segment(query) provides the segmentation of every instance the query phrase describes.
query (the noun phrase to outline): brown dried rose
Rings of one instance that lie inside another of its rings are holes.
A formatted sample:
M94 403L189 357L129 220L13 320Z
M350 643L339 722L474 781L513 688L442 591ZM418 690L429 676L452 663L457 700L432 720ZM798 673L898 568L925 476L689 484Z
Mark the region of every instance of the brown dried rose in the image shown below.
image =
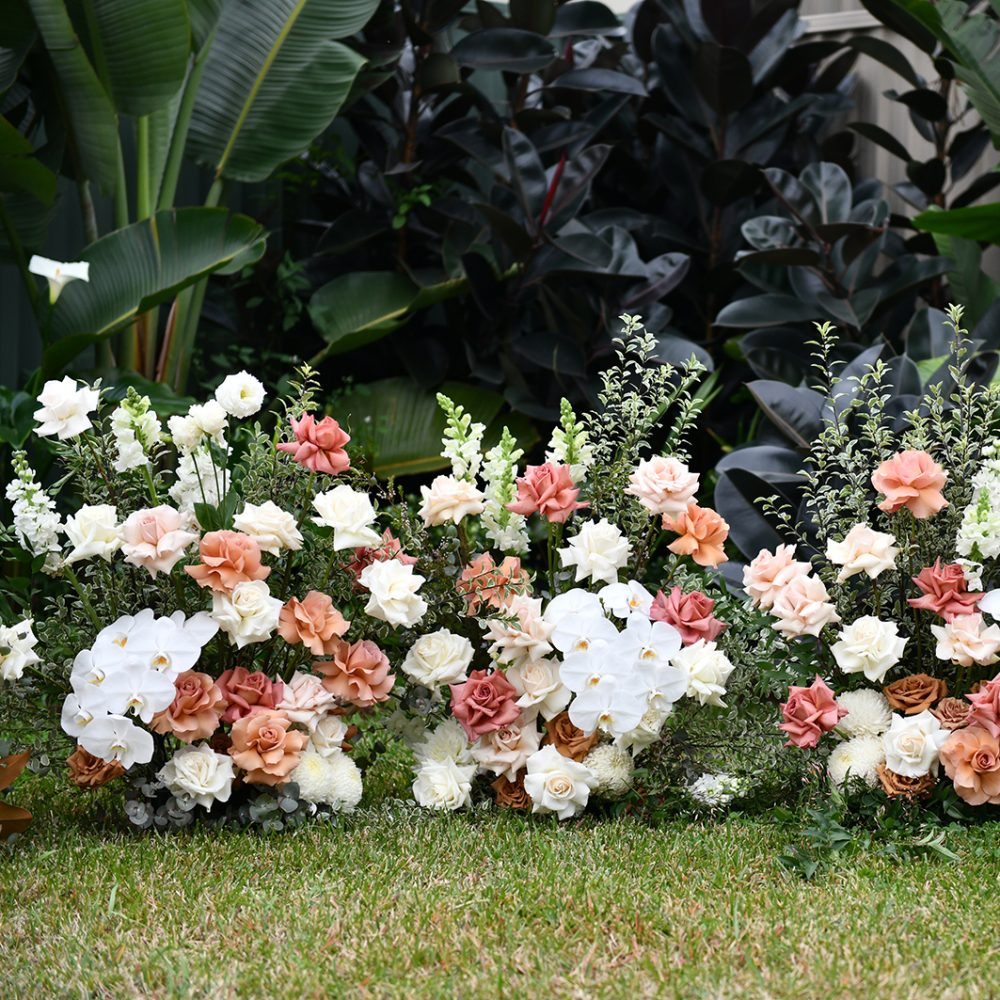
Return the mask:
M80 746L67 759L70 780L79 787L86 788L96 788L104 785L124 774L125 770L120 761L107 761L92 754Z
M968 726L971 705L966 699L954 697L947 697L942 699L931 712L938 720L944 729L954 731Z
M570 721L568 712L564 711L545 722L546 734L542 741L543 745L550 744L554 746L560 754L580 763L599 741L599 736L597 732L587 735Z
M499 776L491 785L496 794L496 803L499 807L517 810L529 810L532 806L532 800L524 788L523 780L524 772L518 774L516 782L512 782L505 776Z
M932 707L935 703L947 696L948 691L946 682L923 673L919 673L896 680L882 689L891 707L908 715L917 714Z
M879 781L884 792L891 797L904 797L908 799L924 798L928 796L936 783L936 777L929 773L917 778L903 776L892 771L884 764L879 764L877 771Z

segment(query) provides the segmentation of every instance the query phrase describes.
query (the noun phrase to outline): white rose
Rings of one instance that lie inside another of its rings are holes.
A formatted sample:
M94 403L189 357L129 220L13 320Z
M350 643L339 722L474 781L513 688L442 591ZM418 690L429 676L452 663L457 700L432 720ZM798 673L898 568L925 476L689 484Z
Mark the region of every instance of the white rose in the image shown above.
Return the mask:
M440 525L450 521L456 525L467 516L481 514L484 509L485 497L473 483L450 476L440 475L433 480L430 488L422 484L421 491L423 502L419 512L427 526Z
M898 635L897 625L892 622L884 622L873 616L864 616L842 629L837 642L830 648L840 669L846 673L863 673L872 683L881 683L888 671L900 661L907 640Z
M942 728L937 718L929 711L925 710L918 714L906 717L894 715L889 729L882 738L886 765L891 771L906 777L919 778L929 773L937 773L939 766L939 750L951 733Z
M827 558L834 564L842 567L837 579L838 584L860 573L864 573L873 580L886 570L894 568L899 549L895 545L895 538L890 534L875 531L866 524L858 524L851 529L841 542L829 540L827 546Z
M716 642L698 641L681 649L672 659L673 665L684 672L688 677L687 696L696 699L700 704L725 707L721 696L725 694L727 680L735 667L722 652L718 650Z
M417 639L401 664L401 669L418 683L432 689L465 680L474 652L472 645L468 639L442 628Z
M67 519L65 529L69 541L73 547L66 557L66 562L71 563L90 558L99 557L109 561L121 545L116 508L110 504L84 505L75 515Z
M561 683L559 662L547 659L529 659L520 661L506 668L506 676L519 695L517 705L527 711L540 713L544 719L549 720L565 709L571 699L571 692Z
M414 797L421 806L432 809L453 811L471 805L471 782L476 770L476 764L461 765L452 760L426 761L417 768L412 788Z
M157 778L178 798L190 798L208 810L215 801L228 802L234 778L233 760L230 755L215 752L206 742L196 745L180 747L157 774Z
M246 503L242 511L234 517L233 525L236 530L254 538L261 550L273 555L278 555L282 549L298 551L303 543L303 537L293 516L279 507L268 499L261 505Z
M40 662L40 658L34 651L37 640L32 630L33 620L29 618L11 627L0 627L0 680L12 682L21 678L27 666Z
M378 545L381 539L378 533L371 528L377 517L369 496L346 485L341 485L318 495L312 501L319 517L313 518L314 523L334 529L334 550Z
M416 594L426 578L414 573L412 565L406 565L394 560L376 561L364 569L360 575L360 584L371 592L365 611L371 617L385 621L395 628L401 625L411 627L421 620L427 610L427 602Z
M237 584L231 593L213 592L213 609L210 615L229 636L231 642L240 649L251 643L266 641L274 632L278 625L282 602L270 596L268 585L262 581L244 581Z
M554 746L548 745L537 751L528 758L523 787L532 800L532 813L555 813L560 820L571 818L581 812L586 807L591 791L597 784L597 779L590 769L575 761L560 754Z
M40 436L56 435L60 440L72 439L92 427L88 414L96 409L99 403L99 391L88 386L79 386L75 379L67 376L60 381L51 380L46 382L41 393L37 398L40 407L34 414L34 419L41 424L35 431Z
M238 418L245 418L251 416L259 411L265 398L265 391L261 382L245 371L227 376L215 391L215 400L228 415Z
M578 534L569 540L568 547L560 549L558 553L563 567L576 566L575 580L579 582L588 578L610 584L617 582L618 572L626 566L631 553L631 544L618 528L604 519L596 522L588 521L583 524Z
M341 750L349 728L343 717L339 715L326 715L316 723L310 734L310 742L316 753L323 757L329 757Z

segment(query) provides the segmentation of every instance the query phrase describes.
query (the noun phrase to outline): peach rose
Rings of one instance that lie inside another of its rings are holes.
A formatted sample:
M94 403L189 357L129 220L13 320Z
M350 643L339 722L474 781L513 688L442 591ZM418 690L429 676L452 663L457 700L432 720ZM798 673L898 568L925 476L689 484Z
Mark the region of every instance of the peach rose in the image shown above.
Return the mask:
M282 711L263 710L239 719L234 723L231 733L232 744L228 751L236 764L246 772L244 781L254 784L277 785L286 779L292 770L298 765L301 753L308 743L308 734L289 729L292 723Z
M963 728L969 724L969 718L972 708L966 700L956 697L944 697L931 712L937 718L943 729L952 731Z
M575 488L567 465L546 462L539 466L528 466L525 475L517 478L517 499L506 505L508 510L526 516L539 512L552 523L564 523L575 510L588 506L587 502L578 502L579 489Z
M778 727L789 735L786 745L807 748L815 747L823 734L835 728L841 719L847 715L847 710L837 704L833 692L817 674L813 683L808 687L790 686L788 701L781 705L783 721Z
M491 554L485 553L474 558L470 564L463 569L460 580L456 583L456 590L466 599L468 615L476 615L482 603L498 610L506 608L515 595L531 593L528 575L521 567L520 559L512 556L505 557L500 566L496 565Z
M690 471L684 463L675 458L667 456L655 456L647 460L642 460L630 476L629 485L624 492L637 498L642 506L653 515L679 515L685 512L697 493L699 486L699 476Z
M125 773L125 769L119 760L107 761L92 754L79 745L76 750L67 758L70 780L79 787L86 788L95 788L100 787L119 777Z
M919 673L899 679L884 687L883 692L891 707L907 715L913 715L929 709L936 703L947 695L947 685L945 681L934 678L924 673Z
M680 586L674 586L667 597L661 590L657 593L650 610L649 616L654 621L660 621L671 625L679 631L684 645L691 645L699 640L712 641L727 627L725 623L713 616L715 601L700 591L695 591L684 594Z
M152 508L135 511L121 524L120 533L122 542L121 549L126 562L146 569L153 578L158 572L169 573L179 560L183 558L187 547L198 539L198 534L184 529L182 514L166 504Z
M980 685L976 691L965 696L971 704L967 720L968 724L981 727L995 737L1000 738L1000 674L984 684Z
M376 643L370 640L360 640L352 644L339 639L330 660L316 661L313 666L314 671L323 675L323 686L342 702L365 708L388 699L395 681L395 675L390 673L391 667L388 659Z
M773 554L765 549L760 551L756 557L744 568L743 581L744 589L755 606L764 609L770 609L778 593L794 579L800 576L808 576L810 569L809 563L795 560L795 546L790 544L778 546Z
M939 557L932 566L923 568L919 574L912 579L922 593L921 597L908 599L908 604L915 608L929 611L943 618L946 622L950 622L957 616L975 613L978 601L984 596L982 592L969 592L966 588L966 579L961 564L942 564Z
M676 533L681 536L669 545L669 549L676 554L690 556L699 566L716 567L728 559L724 551L724 544L729 534L729 525L720 515L710 508L702 508L691 502L685 512L676 516L664 515L662 525L664 529Z
M920 450L906 450L883 462L871 477L872 484L877 491L885 495L886 499L877 506L886 513L893 513L906 506L916 519L928 518L948 505L941 492L948 477L942 467L935 462L927 452Z
M572 723L566 710L545 722L546 734L542 741L543 745L553 745L560 754L581 763L587 755L600 742L600 733L596 729L592 734L587 734Z
M774 629L790 637L806 635L818 636L826 625L841 621L840 617L830 599L824 583L816 576L797 576L778 593L770 610L776 620L773 624Z
M200 564L184 567L185 571L201 586L217 591L230 592L239 582L263 580L271 573L270 567L262 565L260 549L256 541L248 535L228 530L209 532L202 539L200 545Z
M346 632L350 624L334 606L331 598L326 594L313 590L301 601L293 597L282 607L279 618L278 633L291 645L302 643L316 656L328 655L334 651L337 642Z
M171 733L183 742L190 743L196 740L209 738L217 729L222 715L227 706L222 692L209 675L189 669L178 675L174 682L176 693L173 701L169 707L154 716L150 727L154 732L161 734Z
M328 416L317 422L312 414L306 413L298 420L292 418L290 423L296 441L279 443L277 449L292 455L295 461L312 471L334 475L346 471L351 465L344 447L351 439L342 429L336 420Z
M259 711L274 709L282 699L284 686L280 680L272 682L263 672L250 672L240 666L225 670L216 683L227 705L221 719L226 723L232 723L241 718Z
M940 750L940 759L959 796L971 805L1000 804L1000 746L996 736L977 725L952 732Z
M511 724L520 717L520 709L517 703L518 693L501 669L490 673L485 670L474 670L465 682L450 685L452 714L463 726L471 742L475 741L478 737Z

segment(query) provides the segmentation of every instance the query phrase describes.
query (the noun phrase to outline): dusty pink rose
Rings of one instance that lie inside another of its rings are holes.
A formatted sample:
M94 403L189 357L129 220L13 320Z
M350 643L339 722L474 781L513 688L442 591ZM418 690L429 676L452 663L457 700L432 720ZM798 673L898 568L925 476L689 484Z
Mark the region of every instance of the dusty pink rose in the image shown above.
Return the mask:
M238 666L227 670L215 682L228 706L222 716L222 722L230 723L258 711L274 709L283 698L284 686L282 680L272 682L263 672L248 672L245 667Z
M744 569L743 580L744 588L754 605L763 609L768 609L772 606L777 595L796 577L807 576L810 571L809 563L795 560L795 546L790 544L778 546L773 554L764 548Z
M161 505L154 508L138 510L131 514L120 527L122 543L121 550L127 563L145 568L153 578L158 572L168 573L184 555L186 548L198 539L198 534L184 529L182 515L175 509L167 505Z
M676 516L664 515L662 525L665 530L674 532L681 536L668 546L671 551L679 555L690 556L697 565L709 567L717 567L728 559L723 548L729 532L729 525L718 513L709 508L703 508L691 502L685 512Z
M674 586L668 596L659 590L650 608L650 618L655 621L661 621L673 626L679 631L683 645L690 645L702 639L708 642L715 640L726 627L726 623L714 617L713 612L715 601L700 591L695 591L685 594L680 586Z
M530 580L518 557L506 556L498 567L491 554L485 553L475 557L463 570L455 589L466 599L468 614L475 615L483 603L498 610L508 607L517 594L527 594L531 592Z
M656 456L646 460L641 461L630 477L630 484L625 492L637 498L642 506L655 515L676 515L684 513L699 489L699 476L690 471L684 463L673 457Z
M221 716L226 706L222 693L208 674L189 670L179 674L175 680L175 698L169 707L154 716L150 727L155 733L164 734L171 733L183 742L191 743L196 740L209 738L218 728Z
M360 640L352 644L340 639L330 659L315 662L312 669L323 675L323 685L335 698L364 709L389 698L395 681L388 659L376 643L370 640Z
M579 489L575 488L567 465L547 463L537 466L528 466L525 475L517 478L518 495L515 501L507 504L509 511L526 516L539 512L551 522L562 523L576 510L588 506L587 502L578 502Z
M326 594L311 590L302 601L293 597L282 607L279 618L278 633L290 644L302 643L316 656L328 655L334 651L337 640L343 636L350 624L334 606L331 598Z
M958 564L942 564L939 557L932 566L923 568L918 575L912 578L923 596L907 600L912 607L929 611L942 617L946 622L950 622L957 616L975 613L978 601L984 596L982 592L971 592L966 589L966 580L962 567Z
M344 447L351 439L342 429L336 420L328 416L317 422L312 414L306 413L298 420L291 418L291 427L296 440L292 442L284 442L277 445L278 450L291 454L296 462L313 471L334 475L345 471L350 467L349 457Z
M450 685L452 714L463 726L471 742L486 734L510 725L518 719L521 711L517 704L518 693L501 669L490 673L485 670L475 670L465 682Z
M271 573L271 568L262 564L258 543L248 535L229 530L221 530L208 533L202 539L200 545L200 564L185 566L185 571L201 586L217 591L231 591L239 582L263 580Z
M818 636L826 625L840 621L836 608L829 600L829 596L825 586L818 577L804 575L796 577L777 594L769 612L777 619L771 627L787 636L792 637L805 635Z
M947 479L947 473L931 457L927 452L920 450L906 450L883 462L873 474L871 480L875 489L887 497L878 507L886 513L893 513L906 506L915 518L922 519L930 517L948 505L941 492Z
M356 584L360 588L360 576L363 570L374 562L395 559L405 565L413 565L417 563L417 557L408 555L402 551L402 543L393 536L391 530L387 528L382 535L382 541L379 545L371 547L358 547L354 549L354 558L347 568L355 578Z
M837 704L833 692L817 674L813 683L808 687L790 686L788 701L781 705L783 721L778 727L790 736L786 745L807 748L815 747L823 733L831 731L848 712Z
M981 727L995 737L1000 737L1000 675L980 686L976 693L965 695L972 706L967 719L967 724Z
M286 714L291 721L313 730L320 719L336 705L334 695L326 689L321 678L313 674L308 674L296 671L291 680L285 683L283 695L276 708Z

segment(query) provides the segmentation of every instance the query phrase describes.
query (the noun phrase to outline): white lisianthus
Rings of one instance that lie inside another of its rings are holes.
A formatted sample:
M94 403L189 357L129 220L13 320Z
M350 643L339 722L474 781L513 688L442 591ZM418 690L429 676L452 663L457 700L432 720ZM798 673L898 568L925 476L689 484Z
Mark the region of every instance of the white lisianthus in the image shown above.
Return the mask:
M202 433L196 422L188 416L175 415L168 417L168 427L173 444L182 454L192 452L199 448L202 442Z
M207 742L181 747L161 769L156 776L177 799L189 799L208 810L216 801L225 803L229 800L235 775L232 756L215 752Z
M88 414L98 408L100 392L86 385L80 386L75 379L67 375L60 381L51 380L46 382L41 393L37 398L40 408L34 412L34 419L41 424L35 431L40 436L56 435L60 440L73 439L93 426Z
M939 750L950 735L949 731L942 728L938 719L928 709L911 716L894 715L889 729L882 738L886 765L891 771L906 777L919 778L929 773L937 774L939 767Z
M65 531L72 548L66 558L66 563L71 564L81 560L98 557L109 561L121 545L121 541L116 509L110 504L84 505L75 515L66 520Z
M583 766L589 769L596 779L593 788L594 794L613 799L621 798L631 789L634 769L633 760L627 750L613 744L603 744L591 750L583 760Z
M726 690L726 683L735 666L718 648L716 642L698 641L681 649L673 658L672 663L686 674L688 679L687 696L696 699L700 704L725 707L722 698Z
M893 622L884 622L873 616L863 616L842 629L836 642L831 646L831 651L840 669L845 673L863 673L872 683L881 683L888 671L900 661L907 641L898 635L897 625Z
M426 526L436 526L450 522L457 525L467 516L481 514L484 509L485 496L472 482L452 476L440 475L434 478L430 487L424 485L420 487L423 501L419 512Z
M277 628L282 605L280 600L271 596L267 584L263 581L243 581L235 585L231 593L214 592L211 616L229 636L231 643L240 648L252 643L267 641Z
M588 767L560 754L553 745L548 745L528 757L523 787L532 800L532 813L555 813L560 820L571 818L583 811L598 780Z
M310 740L312 748L321 756L328 757L341 750L346 739L349 726L342 716L330 714L324 716L315 724L310 733Z
M66 262L58 261L35 254L30 259L28 265L29 272L45 278L48 283L50 304L54 304L66 285L75 280L80 280L89 284L89 262L84 261L74 262Z
M253 538L261 550L272 555L278 555L283 550L297 551L302 547L303 537L293 516L279 507L270 499L259 505L246 503L242 511L234 517L233 523L234 529Z
M371 617L385 621L395 628L400 626L411 627L421 620L427 610L428 604L417 592L426 579L413 571L413 567L393 559L373 562L363 570L359 579L360 584L371 593L364 611Z
M412 748L418 762L436 762L451 761L463 765L472 762L472 758L467 735L460 723L455 718L448 718L442 722L433 730L424 734L422 738L414 742Z
M13 626L0 627L0 681L12 682L21 678L26 667L40 662L40 658L34 651L38 641L32 630L33 620L28 618Z
M107 761L119 761L126 771L136 764L147 764L153 759L154 743L150 733L136 725L129 719L122 715L113 714L95 718L85 726L78 739L81 746L95 756Z
M224 434L228 424L228 417L225 410L214 400L209 400L203 404L194 404L190 407L186 416L175 415L169 418L168 427L174 444L183 454L195 451L208 441L221 445L225 444Z
M415 800L424 808L454 811L471 805L471 782L476 770L476 764L461 765L450 759L439 761L426 761L420 764L416 770L412 789Z
M839 744L831 753L827 765L828 775L833 783L839 786L845 785L849 778L859 778L873 788L878 780L878 766L885 762L886 756L882 738L873 735L855 737Z
M265 398L264 386L259 380L245 371L241 371L225 378L215 391L215 400L230 417L243 418L251 416L260 410Z
M558 662L550 659L524 659L507 667L504 673L519 695L517 703L525 712L538 713L547 721L565 709L571 699L571 692L563 684L560 678L560 666Z
M706 772L688 786L688 792L693 799L700 804L712 809L717 809L727 806L735 797L743 792L743 783L738 778L726 773L711 774Z
M842 718L835 729L836 734L848 739L859 737L881 736L891 725L892 712L886 697L879 691L868 689L860 689L841 693L837 698L838 705L847 711L847 715Z
M379 534L371 527L377 516L368 494L353 489L345 483L314 497L313 506L319 516L312 518L315 524L332 528L334 532L334 549L339 550L351 548L377 546L381 540Z
M563 567L576 566L575 580L579 582L587 578L609 584L617 583L619 571L627 565L631 552L631 544L618 528L605 519L584 522L578 534L570 539L566 548L557 550Z
M835 565L842 567L837 578L837 583L842 583L853 576L863 573L873 580L882 573L895 567L895 560L899 551L893 535L873 530L865 523L853 526L841 542L828 540L826 556Z
M468 639L442 628L436 631L420 636L409 650L401 665L401 669L416 682L432 689L464 680L475 651Z

